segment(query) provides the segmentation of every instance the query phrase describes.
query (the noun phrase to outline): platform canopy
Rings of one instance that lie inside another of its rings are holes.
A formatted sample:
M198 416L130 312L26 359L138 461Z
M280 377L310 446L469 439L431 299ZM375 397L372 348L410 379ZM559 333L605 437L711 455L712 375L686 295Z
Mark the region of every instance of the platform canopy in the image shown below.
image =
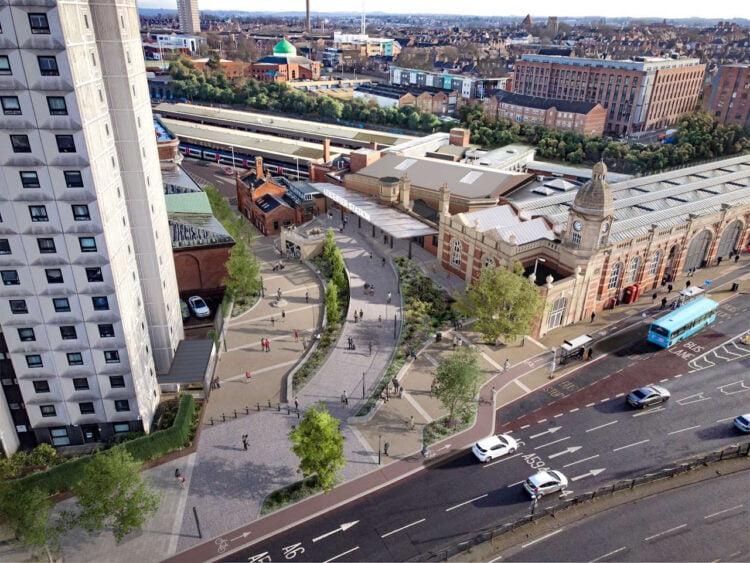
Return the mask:
M410 239L414 237L434 235L438 233L436 229L409 215L394 208L379 204L374 198L347 188L328 183L311 183L318 191L331 200L380 229L395 239Z

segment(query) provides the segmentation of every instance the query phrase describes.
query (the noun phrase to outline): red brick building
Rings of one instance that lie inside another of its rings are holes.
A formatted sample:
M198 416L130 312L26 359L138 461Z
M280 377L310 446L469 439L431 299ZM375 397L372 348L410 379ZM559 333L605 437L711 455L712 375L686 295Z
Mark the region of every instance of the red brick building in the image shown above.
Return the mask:
M518 123L527 123L541 125L548 128L575 132L591 136L601 136L604 130L607 112L600 104L593 102L559 100L522 95L499 90L484 99L482 103L485 116L494 121L500 117Z
M704 107L719 123L729 125L738 125L744 127L750 127L750 65L737 65L720 65L717 75L714 77L709 97L704 99Z
M518 94L564 100L593 102L601 104L607 111L605 132L620 135L666 127L676 122L680 115L696 108L706 66L697 59L682 59L638 57L634 60L606 60L544 55L525 54L515 63L513 91Z

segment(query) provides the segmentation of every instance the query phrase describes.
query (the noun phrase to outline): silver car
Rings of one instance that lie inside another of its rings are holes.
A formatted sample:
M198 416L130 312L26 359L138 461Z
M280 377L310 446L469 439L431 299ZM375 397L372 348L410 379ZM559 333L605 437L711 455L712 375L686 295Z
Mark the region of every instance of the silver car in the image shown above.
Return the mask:
M634 390L627 396L627 402L632 406L636 408L643 408L665 402L670 398L671 394L667 389L658 385L649 385Z
M528 478L524 483L524 487L529 494L533 497L539 497L559 491L565 490L568 484L568 480L563 473L559 471L546 469L548 470L542 470Z

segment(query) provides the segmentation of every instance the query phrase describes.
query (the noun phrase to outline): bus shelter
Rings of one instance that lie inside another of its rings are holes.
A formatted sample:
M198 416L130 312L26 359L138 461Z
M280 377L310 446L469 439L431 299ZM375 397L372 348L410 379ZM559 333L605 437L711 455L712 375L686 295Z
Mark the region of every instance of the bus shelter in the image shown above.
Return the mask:
M566 364L569 359L583 359L585 354L586 346L594 339L588 335L583 335L573 339L564 341L560 348L561 348L560 364L562 365Z
M358 229L363 227L363 221L370 224L373 239L382 233L384 245L393 247L395 240L408 240L408 257L412 259L412 243L416 238L434 235L438 233L437 229L404 212L392 207L380 204L375 198L344 187L328 183L311 183L315 188L329 200L339 206L341 214L342 225L346 224L345 210L357 217Z

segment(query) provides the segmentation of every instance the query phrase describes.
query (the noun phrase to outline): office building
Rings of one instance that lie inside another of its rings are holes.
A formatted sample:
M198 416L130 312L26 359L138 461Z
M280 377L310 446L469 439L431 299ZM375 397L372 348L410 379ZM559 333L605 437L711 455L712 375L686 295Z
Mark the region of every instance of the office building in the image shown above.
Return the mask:
M191 34L200 33L200 22L198 4L198 0L177 0L178 18L181 32Z
M719 123L727 125L738 125L744 127L750 126L750 102L748 98L750 94L750 65L744 64L736 64L732 65L723 65L719 67L717 75L713 79L710 95L704 102L704 107Z
M105 440L118 433L150 429L159 398L156 374L167 372L183 332L165 200L142 53L136 4L111 1L28 0L21 4L0 6L0 97L4 114L0 131L0 325L7 350L0 359L1 382L19 443L3 444L6 452L43 441L62 446Z
M697 59L682 59L639 57L635 60L608 60L542 55L524 54L514 67L513 91L519 94L565 100L594 102L602 105L608 111L605 132L616 135L625 135L636 132L654 130L670 126L676 122L680 115L695 109L703 80L705 66Z
M392 66L390 70L390 85L414 88L421 88L430 87L442 89L451 92L459 92L464 99L482 99L490 92L497 89L506 89L510 80L509 76L493 78L458 74L451 74L441 71L430 71Z

